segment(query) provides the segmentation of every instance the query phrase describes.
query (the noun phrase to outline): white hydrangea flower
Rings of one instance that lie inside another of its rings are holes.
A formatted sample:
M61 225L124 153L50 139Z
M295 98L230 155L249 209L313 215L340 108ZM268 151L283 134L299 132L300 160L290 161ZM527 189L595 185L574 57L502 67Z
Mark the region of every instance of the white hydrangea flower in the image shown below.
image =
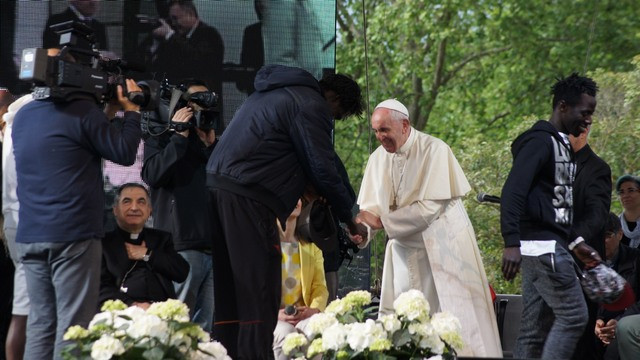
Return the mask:
M371 351L375 351L379 352L386 351L391 349L393 345L391 341L391 340L385 338L385 339L380 338L374 340L369 347L370 352Z
M373 319L368 319L363 323L354 323L346 325L347 331L347 343L349 344L350 348L356 351L362 351L368 348L376 339L386 339L387 334L382 325L377 323Z
M216 341L201 343L198 346L199 351L191 358L194 360L231 360L231 358L227 355L227 351L222 344ZM205 354L201 351L203 351L212 355Z
M343 315L350 310L351 310L351 307L346 302L341 299L336 299L331 302L325 309L324 313L332 314L337 316L339 315Z
M379 317L378 322L382 324L383 328L390 334L392 334L401 328L401 322L397 317L395 314L387 314Z
M114 300L108 300L104 302L100 310L104 312L111 311L123 310L127 308L127 306L125 303L118 299Z
M325 350L323 346L322 338L317 338L312 341L307 350L307 354L306 354L308 358L312 358L317 355L322 353Z
M306 336L309 338L313 338L316 334L321 334L329 327L334 324L338 322L334 314L323 312L312 315L304 331Z
M363 290L355 290L357 291L352 291L347 294L343 300L343 302L347 304L350 308L357 307L363 307L371 303L372 296L370 292Z
M189 349L192 343L192 338L183 332L177 332L172 335L172 336L169 342L170 345L173 346L177 347L180 351L182 353L186 353Z
M421 348L430 349L432 353L439 354L443 354L445 346L445 344L440 338L434 331L428 335L421 338L419 345Z
M337 323L329 327L323 332L322 336L322 340L323 350L338 350L346 345L347 330L343 324Z
M442 355L434 355L436 356L429 357L427 360L443 360Z
M68 328L63 337L63 340L67 341L70 340L77 340L82 339L88 336L89 335L89 331L81 326L77 325L75 325Z
M140 339L146 336L156 338L164 343L167 340L169 331L167 323L155 315L147 314L131 324L126 330L127 334L135 339Z
M431 349L432 352L438 354L442 354L444 350L445 345L443 341L442 341L433 327L430 323L413 323L408 326L409 333L417 340L419 348L427 349Z
M462 327L459 319L449 312L441 312L433 315L431 323L436 333L446 342L455 349L459 351L465 346L461 336Z
M147 314L143 308L136 306L131 306L123 310L116 312L117 315L124 315L132 319L132 321L138 321L136 320L142 317L143 317Z
M403 293L394 301L393 306L397 315L411 321L417 320L423 322L427 321L429 318L430 307L428 302L421 291L414 289L408 291Z
M294 349L303 347L308 344L307 338L303 334L297 333L289 333L285 338L282 346L282 350L285 355L289 355Z
M114 315L108 312L100 312L102 313L97 313L90 322L89 325L88 329L91 330L99 323L103 323L106 325L111 326L113 322L113 319Z
M91 350L91 355L92 359L99 360L107 360L111 359L115 355L119 355L123 354L125 350L123 344L117 339L109 335L104 334L92 345Z
M189 310L187 305L178 300L174 299L169 299L165 301L153 303L147 310L147 313L155 315L162 319L169 320L173 320L181 322L189 321Z

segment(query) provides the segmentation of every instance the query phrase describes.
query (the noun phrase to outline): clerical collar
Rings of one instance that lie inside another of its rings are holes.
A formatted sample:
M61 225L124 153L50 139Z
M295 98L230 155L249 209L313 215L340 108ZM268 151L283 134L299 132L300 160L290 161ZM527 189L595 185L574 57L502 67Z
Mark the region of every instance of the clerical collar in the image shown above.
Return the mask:
M83 15L71 4L69 4L69 7L81 21L91 21L92 19L93 18L89 17Z
M200 22L199 20L199 18L191 29L186 35L186 38L189 39L190 39L193 34L195 30L198 26Z
M117 228L121 235L124 240L125 241L132 244L139 245L144 239L144 227L140 233L131 233L126 230L121 228L118 226Z
M400 148L400 149L396 151L396 154L401 155L405 155L410 149L415 141L416 135L415 136L416 130L412 127L410 127L410 132L409 136L406 141Z

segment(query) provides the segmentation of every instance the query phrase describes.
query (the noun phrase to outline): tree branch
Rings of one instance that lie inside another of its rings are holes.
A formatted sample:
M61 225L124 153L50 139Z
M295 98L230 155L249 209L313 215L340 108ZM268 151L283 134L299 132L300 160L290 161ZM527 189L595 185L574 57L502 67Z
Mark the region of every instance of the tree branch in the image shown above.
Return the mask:
M483 57L495 54L506 51L512 48L512 46L507 46L491 49L490 49L469 55L458 63L454 65L453 69L446 74L443 79L441 85L445 85L452 78L465 66L471 62L479 59Z
M337 1L336 19L338 23L340 28L343 32L347 34L346 38L347 42L352 42L359 34L358 30L355 28L353 20L341 1Z
M443 38L439 43L437 53L433 79L426 104L424 108L424 116L417 119L415 127L419 130L423 130L428 122L429 116L435 104L439 92L439 88L443 85L443 76L446 58L447 38Z

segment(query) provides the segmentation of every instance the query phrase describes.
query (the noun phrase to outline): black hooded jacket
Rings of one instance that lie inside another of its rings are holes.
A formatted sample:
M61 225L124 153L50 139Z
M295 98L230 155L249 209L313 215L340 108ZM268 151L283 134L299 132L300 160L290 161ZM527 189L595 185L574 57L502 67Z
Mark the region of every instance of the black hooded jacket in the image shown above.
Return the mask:
M335 163L336 156L331 142L332 118L328 104L322 96L318 83L312 75L302 69L276 65L266 65L258 72L254 85L256 90L237 111L231 122L219 140L207 165L207 186L220 189L250 198L264 204L284 223L308 185L313 185L317 192L328 200L337 216L344 222L351 218L351 209L354 202L337 171Z
M529 129L516 138L511 147L513 158L512 168L502 190L501 199L501 232L507 247L520 246L520 240L558 240L565 246L572 223L573 205L572 188L576 169L572 151L552 124L547 121L538 121Z

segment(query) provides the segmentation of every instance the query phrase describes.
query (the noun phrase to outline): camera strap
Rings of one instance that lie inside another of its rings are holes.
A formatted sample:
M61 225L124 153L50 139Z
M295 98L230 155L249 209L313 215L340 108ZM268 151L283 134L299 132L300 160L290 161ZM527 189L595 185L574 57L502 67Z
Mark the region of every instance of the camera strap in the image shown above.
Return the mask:
M182 96L183 95L183 91L179 89L173 88L172 90L171 99L169 104L168 113L170 120L174 113L175 108L178 102Z

